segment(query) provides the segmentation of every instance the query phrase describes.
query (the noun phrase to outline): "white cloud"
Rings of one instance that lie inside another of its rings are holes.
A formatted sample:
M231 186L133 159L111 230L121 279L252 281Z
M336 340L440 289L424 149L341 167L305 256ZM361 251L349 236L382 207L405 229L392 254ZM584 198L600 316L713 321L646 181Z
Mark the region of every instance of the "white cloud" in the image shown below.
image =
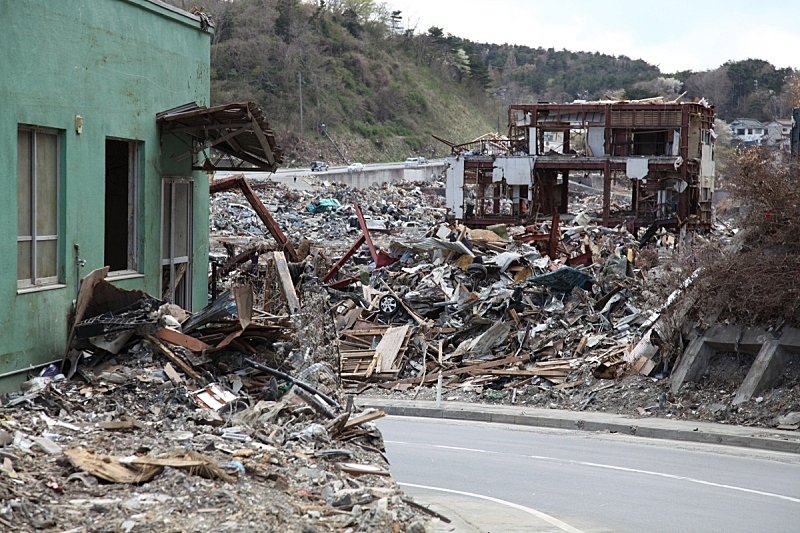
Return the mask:
M659 65L663 72L713 69L728 60L755 58L767 60L780 67L800 64L796 57L800 42L800 35L789 26L781 27L783 21L796 20L800 12L800 3L792 0L774 0L756 5L747 0L707 0L701 4L680 0L660 7L631 9L631 4L622 0L544 2L525 0L498 0L490 2L474 0L395 0L390 2L394 9L400 9L420 33L432 26L442 27L445 32L479 42L520 44L529 46L622 55Z

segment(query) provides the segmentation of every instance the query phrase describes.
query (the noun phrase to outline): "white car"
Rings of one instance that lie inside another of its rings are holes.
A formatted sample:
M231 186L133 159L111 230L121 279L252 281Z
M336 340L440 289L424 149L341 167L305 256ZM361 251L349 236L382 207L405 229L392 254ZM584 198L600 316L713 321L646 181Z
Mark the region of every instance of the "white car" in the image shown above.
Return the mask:
M361 162L355 162L350 164L347 168L348 172L359 172L364 170L364 166Z
M412 167L427 164L427 160L423 157L413 157L405 159L405 162L404 166L407 167Z

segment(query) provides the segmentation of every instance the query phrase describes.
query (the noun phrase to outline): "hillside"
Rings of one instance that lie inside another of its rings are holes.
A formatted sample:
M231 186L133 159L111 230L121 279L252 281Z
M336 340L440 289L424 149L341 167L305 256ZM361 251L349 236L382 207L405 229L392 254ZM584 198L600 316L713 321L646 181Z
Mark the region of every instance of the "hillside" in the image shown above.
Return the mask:
M467 140L497 129L498 120L505 125L505 111L487 96L482 86L459 61L468 63L430 35L414 35L401 32L391 14L369 1L313 3L290 0L213 0L203 3L215 26L212 47L212 103L247 99L257 102L267 115L285 151L287 163L322 158L332 162L342 162L333 145L321 132L322 123L350 161L381 161L402 159L417 154L429 157L446 154L447 147L432 138L431 134L458 141ZM171 0L177 7L190 8L191 1ZM300 115L300 76L302 80L302 130Z
M321 158L337 164L343 162L332 142L323 135L323 124L348 160L364 162L398 160L412 155L441 156L449 149L430 136L434 134L460 143L491 131L505 131L507 104L541 101L570 102L576 99L676 97L685 92L688 98L708 98L726 121L741 115L765 120L788 116L791 98L786 83L794 73L789 69L778 69L763 60L731 61L711 71L667 74L643 60L590 52L577 52L503 44L477 43L447 33L435 26L422 33L402 28L403 14L373 0L206 0L204 7L216 27L212 40L212 104L252 99L262 107L286 152L287 165ZM195 0L168 0L182 9L192 9Z

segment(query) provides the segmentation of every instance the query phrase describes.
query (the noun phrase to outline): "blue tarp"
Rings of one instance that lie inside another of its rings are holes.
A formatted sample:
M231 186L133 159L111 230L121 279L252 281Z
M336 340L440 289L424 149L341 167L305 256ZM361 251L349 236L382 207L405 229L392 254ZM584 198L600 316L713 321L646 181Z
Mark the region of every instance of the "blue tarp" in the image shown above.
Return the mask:
M529 277L527 281L562 292L571 292L574 287L582 287L589 280L589 276L583 272L572 267L564 266L555 271L541 275Z
M326 199L311 203L307 206L307 210L313 213L319 213L336 210L342 207L340 203L337 199L333 198L331 199Z

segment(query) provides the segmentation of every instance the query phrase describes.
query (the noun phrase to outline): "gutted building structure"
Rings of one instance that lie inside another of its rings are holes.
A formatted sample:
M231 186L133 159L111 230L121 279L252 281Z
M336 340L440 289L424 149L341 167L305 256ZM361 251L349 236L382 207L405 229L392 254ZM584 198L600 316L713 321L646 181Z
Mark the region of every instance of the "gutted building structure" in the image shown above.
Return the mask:
M511 105L508 111L509 124L508 137L488 141L483 138L457 148L447 162L447 204L456 218L475 226L520 220L536 214L567 213L571 179L592 176L602 177L603 202L602 217L605 224L628 223L636 228L653 224L707 227L711 224L711 199L714 188L714 108L700 103L674 103L656 99L641 102L612 101L553 104ZM616 178L628 178L631 184L630 209L612 211L611 192Z
M143 290L155 296L164 296L192 310L207 304L208 234L208 176L197 169L195 158L182 156L194 142L187 132L162 136L156 113L191 102L205 107L209 103L210 31L205 19L155 0L20 0L4 4L5 31L0 36L0 174L4 189L0 204L0 289L0 389L8 389L27 377L25 371L62 358L66 348L69 321L80 278L95 269L109 266L108 281L121 288Z

